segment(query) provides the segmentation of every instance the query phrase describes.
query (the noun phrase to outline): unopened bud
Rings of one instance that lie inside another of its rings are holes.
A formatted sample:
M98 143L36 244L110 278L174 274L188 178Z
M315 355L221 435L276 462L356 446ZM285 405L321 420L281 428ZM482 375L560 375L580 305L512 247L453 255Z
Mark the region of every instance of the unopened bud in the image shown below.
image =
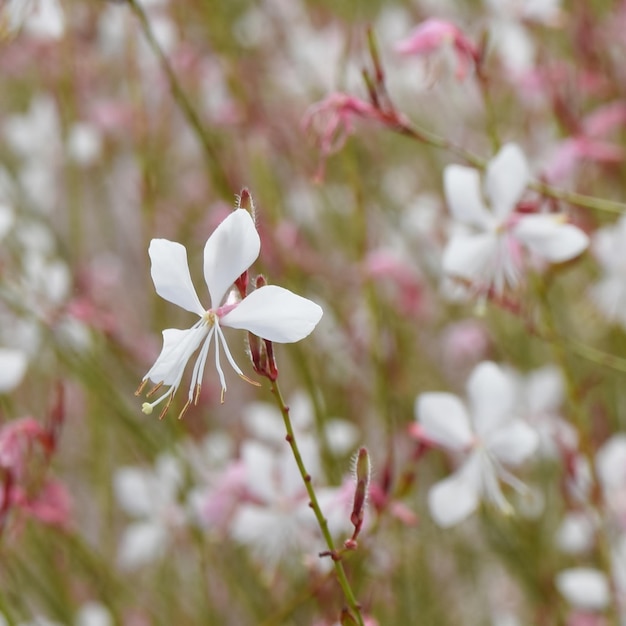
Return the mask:
M354 462L354 472L356 480L356 484L352 510L350 519L354 527L354 532L352 536L346 543L346 547L350 546L350 550L356 548L356 540L361 530L364 519L364 512L370 485L371 467L369 452L365 447L361 447L356 456Z
M249 190L245 186L236 198L236 210L241 208L247 210L251 215L254 221L256 222L256 212L254 202L251 195Z
M249 332L248 335L248 343L250 355L254 370L259 374L273 381L277 380L279 372L276 363L273 350L273 345L271 341L261 338ZM255 285L257 289L262 287L267 284L266 280L263 275L256 276Z

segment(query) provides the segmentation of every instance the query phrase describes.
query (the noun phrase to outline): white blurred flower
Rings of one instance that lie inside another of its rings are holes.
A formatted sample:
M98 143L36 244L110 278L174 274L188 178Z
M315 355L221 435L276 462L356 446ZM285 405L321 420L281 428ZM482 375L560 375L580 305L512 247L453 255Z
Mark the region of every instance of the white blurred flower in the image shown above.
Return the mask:
M272 571L279 561L293 555L299 556L301 551L316 552L314 546L319 540L319 530L313 513L309 505L308 495L290 449L286 445L278 451L273 447L250 440L244 443L241 456L249 502L240 503L230 527L233 538L250 547L268 571ZM328 521L331 532L348 531L350 527L349 516L349 502L347 509L342 508L347 500L342 497L342 488L317 488L319 503ZM300 449L305 465L312 476L320 476L320 463L317 445L313 437L300 435L298 439Z
M27 113L8 116L3 123L2 131L7 144L22 159L18 175L19 183L30 202L42 212L49 212L55 204L58 194L58 166L62 149L59 118L54 100L48 95L41 95L32 99Z
M69 156L78 164L84 166L88 166L92 165L98 160L101 155L102 147L102 138L100 133L96 127L90 124L83 122L77 122L69 130L67 141L67 147Z
M515 287L520 281L522 270L522 253L524 249L552 263L564 262L577 256L588 246L588 236L575 226L566 223L563 215L515 213L515 209L529 181L529 169L524 154L516 144L506 144L487 166L483 190L479 170L454 164L446 167L444 174L445 195L453 217L459 227L448 243L443 255L443 268L448 275L465 279L478 287L493 288L498 293L502 293L506 286ZM483 201L483 191L488 204Z
M142 566L162 556L170 542L173 532L183 526L185 519L184 511L178 500L180 490L183 480L183 473L178 460L170 456L164 455L158 458L154 470L134 467L124 467L117 470L114 476L114 492L119 504L125 512L136 520L127 526L122 537L118 551L118 561L123 568L132 569Z
M454 474L434 485L430 490L428 499L430 511L436 523L443 527L449 527L463 520L475 511L482 498L497 505L506 514L512 510L502 493L499 483L500 479L519 491L525 490L523 484L505 469L503 464L518 466L536 450L539 436L525 422L514 417L516 395L513 381L495 363L483 362L476 367L468 381L469 411L458 397L449 393L424 393L417 398L415 407L420 436L427 441L464 456L464 461Z
M65 16L59 0L7 0L1 9L0 18L2 25L9 32L13 34L22 29L33 37L42 40L61 38L65 31Z
M564 552L570 554L580 554L590 550L593 544L596 527L589 514L582 512L573 512L566 515L562 521L557 531L556 538L557 546Z
M600 265L603 275L599 282L592 286L590 290L590 296L595 305L604 315L608 321L618 323L626 328L626 260L623 252L626 245L626 214L614 224L597 230L593 236L592 250Z
M185 248L180 244L163 239L153 239L149 247L152 277L157 293L162 297L201 318L188 330L170 329L163 331L164 346L154 365L143 378L142 387L149 378L156 385L152 392L164 385L170 388L152 403L144 402L142 410L149 415L156 405L167 399L163 415L180 384L187 363L199 347L200 351L193 369L187 402L183 411L198 397L211 342L215 336L215 363L222 389L222 397L227 388L220 362L220 353L222 349L229 363L239 376L248 380L232 357L222 330L222 326L246 330L267 340L279 343L289 343L301 340L311 333L321 318L322 310L318 305L283 288L271 285L261 287L251 292L241 301L229 299L224 302L226 294L238 277L246 272L259 255L260 239L251 216L245 209L236 209L220 224L209 238L204 249L204 276L210 295L211 306L207 311L201 304L191 281Z
M0 393L7 393L11 391L20 384L26 371L28 362L26 353L18 349L0 348Z
M609 584L605 574L597 570L586 567L577 567L560 571L555 580L557 588L564 598L575 608L587 610L603 610L608 606L610 599Z
M518 397L521 412L538 434L540 438L540 451L545 455L551 457L558 456L562 450L576 450L578 442L578 435L576 429L560 415L565 393L565 385L562 373L556 366L547 365L518 378Z
M249 432L258 440L274 444L284 443L285 429L281 415L274 405L261 402L251 402L243 409L243 419ZM324 431L323 435L327 441L329 449L336 455L345 455L354 450L359 436L359 431L355 425L345 420L337 418L325 418L323 427ZM292 424L296 435L301 434L315 432L314 415L314 409L310 399L304 392L296 392L289 399L287 403Z
M97 602L88 602L81 607L76 615L75 626L112 626L114 622L110 611L103 605Z

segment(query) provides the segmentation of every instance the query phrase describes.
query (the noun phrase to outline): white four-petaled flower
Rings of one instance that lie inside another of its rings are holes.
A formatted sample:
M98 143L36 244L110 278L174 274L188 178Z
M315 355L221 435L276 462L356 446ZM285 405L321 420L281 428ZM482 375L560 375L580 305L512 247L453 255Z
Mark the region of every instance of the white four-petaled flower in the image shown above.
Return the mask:
M515 287L520 281L523 248L552 263L567 261L579 255L589 244L588 236L574 225L566 223L566 216L552 213L522 213L514 211L529 181L529 169L524 154L516 144L506 144L489 163L485 171L484 192L488 205L484 201L480 173L475 169L454 164L444 170L444 185L447 202L454 218L465 228L453 236L444 251L443 268L447 274L469 280L475 285L493 289L501 294L506 286Z
M223 349L226 358L237 374L246 379L231 354L222 331L223 326L246 330L271 342L288 343L298 341L309 335L322 317L322 310L318 305L283 288L271 285L263 286L251 292L242 300L223 300L234 282L256 261L260 251L260 239L250 214L245 209L236 209L220 224L209 238L204 249L204 276L209 291L211 305L208 310L203 307L193 286L188 267L186 249L181 244L162 239L153 239L149 248L152 278L157 292L163 298L197 315L199 319L189 330L167 329L163 331L163 348L155 363L145 376L138 393L149 379L156 385L149 395L164 386L169 386L168 390L153 402L144 404L142 410L150 414L156 405L168 399L161 415L165 413L180 383L187 363L193 354L200 348L193 370L187 402L182 412L198 397L211 341L215 337L215 363L222 389L222 398L227 386L220 362L220 350Z
M515 391L513 380L494 363L484 361L476 367L468 380L469 411L458 397L449 393L423 393L416 399L416 416L419 422L419 435L431 443L467 456L454 474L434 485L430 490L428 500L431 513L436 522L443 527L449 527L461 521L474 512L482 498L489 500L505 512L511 511L499 485L499 479L518 490L524 489L522 483L505 469L503 464L519 465L533 453L538 443L538 434L523 421L514 417Z

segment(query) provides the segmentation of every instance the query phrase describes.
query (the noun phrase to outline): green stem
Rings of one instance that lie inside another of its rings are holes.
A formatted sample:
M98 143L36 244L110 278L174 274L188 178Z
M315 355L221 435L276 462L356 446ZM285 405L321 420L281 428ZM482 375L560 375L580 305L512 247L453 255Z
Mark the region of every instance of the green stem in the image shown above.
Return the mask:
M142 6L135 0L126 0L131 9L137 18L146 40L159 61L162 69L168 81L171 92L174 99L189 125L194 132L202 147L212 179L217 188L226 196L231 196L233 187L226 172L221 165L216 149L201 120L182 87L165 53L159 44L152 29L148 18Z
M579 446L580 452L587 461L593 484L597 486L600 494L602 489L595 462L595 451L590 430L590 421L577 385L577 381L566 353L567 344L563 342L557 333L558 321L554 319L549 301L548 286L545 281L539 280L536 286L542 321L548 331L549 343L552 349L554 357L564 375L567 403L579 436ZM607 617L610 623L617 626L619 622L617 613L619 601L611 560L611 542L607 526L604 522L599 528L597 534L597 558L610 583L611 603L607 610Z
M439 149L447 151L461 158L470 165L482 170L486 168L488 161L476 154L450 141L439 135L414 124L398 120L394 120L390 125L394 131L423 143ZM572 205L621 215L626 212L626 203L594 197L557 188L540 181L531 181L527 187L545 196L566 202Z
M312 483L311 476L307 471L299 449L289 414L289 410L283 398L277 381L271 381L271 390L282 416L287 434L286 439L290 446L310 500L310 506L313 511L331 556L337 555L333 539L328 528L328 523L322 512ZM356 599L346 575L342 562L339 558L333 558L335 572L349 607L360 626L364 626L359 604Z

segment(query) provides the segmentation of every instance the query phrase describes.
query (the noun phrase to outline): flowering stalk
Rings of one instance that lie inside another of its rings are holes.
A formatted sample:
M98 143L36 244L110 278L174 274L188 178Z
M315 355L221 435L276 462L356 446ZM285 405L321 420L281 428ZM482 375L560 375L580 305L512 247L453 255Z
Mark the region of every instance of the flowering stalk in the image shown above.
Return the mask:
M354 466L354 472L356 480L356 484L351 515L351 522L355 528L352 537L345 542L345 547L349 549L357 549L357 539L360 533L364 520L364 513L369 489L371 473L371 465L368 451L365 447L361 447L356 455Z
M282 396L277 380L270 380L270 389L283 418L286 431L286 439L290 446L301 476L309 497L309 505L313 511L328 548L327 554L332 558L337 578L342 589L350 611L348 615L360 626L364 626L360 606L352 590L328 527L328 523L321 510L312 482L311 476L307 471L299 449L289 414L289 409ZM345 611L342 615L342 620L347 619Z
M558 321L554 319L548 298L548 286L545 281L538 280L536 286L537 297L541 319L548 331L548 341L552 349L555 360L559 365L565 377L565 386L568 405L580 438L579 446L582 456L588 460L587 465L593 485L598 487L597 495L601 493L597 465L595 461L596 456L590 430L590 424L588 415L584 409L580 391L577 386L573 372L565 353L566 347L556 332ZM605 521L599 525L597 535L597 560L610 582L609 591L612 600L607 608L607 616L611 624L619 625L618 610L620 603L611 554L610 532Z
M368 46L375 70L375 81L364 71L364 78L370 97L371 103L377 111L379 121L391 130L432 147L448 151L463 159L470 165L484 171L488 163L486 159L436 133L412 123L402 114L396 110L386 90L384 80L384 72L377 51L377 47L372 32L368 30ZM545 196L564 201L570 204L620 215L626 212L626 203L598 198L557 188L540 181L532 181L528 183L529 188ZM489 95L485 93L486 79L481 66L479 76L484 97ZM381 106L382 95L386 106Z
M137 18L144 35L153 52L157 57L168 82L173 97L189 125L196 135L202 147L214 182L219 189L228 197L232 188L227 173L223 168L218 154L200 118L180 84L178 79L165 53L158 43L144 9L137 0L125 0Z

